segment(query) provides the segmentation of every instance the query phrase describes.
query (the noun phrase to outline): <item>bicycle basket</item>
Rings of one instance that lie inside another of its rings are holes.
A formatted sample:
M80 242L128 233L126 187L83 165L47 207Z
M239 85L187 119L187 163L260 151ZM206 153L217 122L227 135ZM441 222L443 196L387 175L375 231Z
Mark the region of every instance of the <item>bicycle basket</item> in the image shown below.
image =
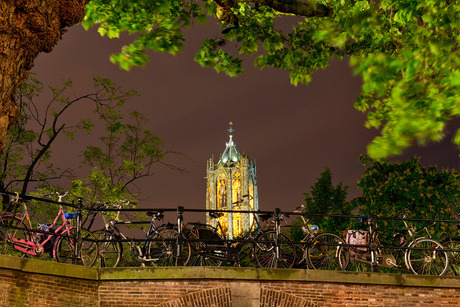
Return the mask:
M360 230L348 230L346 234L346 236L345 240L346 244L355 245L368 245L369 243L369 233L368 231ZM350 253L360 253L367 252L368 248L367 247L359 246L354 246L350 247Z

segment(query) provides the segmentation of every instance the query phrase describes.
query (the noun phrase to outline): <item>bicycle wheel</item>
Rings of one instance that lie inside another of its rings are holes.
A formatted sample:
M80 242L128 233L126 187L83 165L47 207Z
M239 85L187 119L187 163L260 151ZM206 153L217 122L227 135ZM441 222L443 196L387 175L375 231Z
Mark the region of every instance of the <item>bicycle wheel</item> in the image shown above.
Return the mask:
M421 238L410 243L408 247L411 248L405 253L407 267L415 274L420 275L443 275L447 271L449 262L448 253L443 250L443 246L438 242L432 239L425 238Z
M349 259L349 253L342 245L346 243L338 236L330 233L322 233L315 236L312 244L306 247L306 254L305 256L308 264L312 269L329 270L343 270L347 267Z
M72 228L70 231L70 236L66 233L59 237L56 241L54 248L54 256L57 261L63 263L84 265L85 266L90 266L94 265L98 256L98 245L95 236L90 232L84 229L81 230L81 239L78 246L79 248L80 254L75 261L76 232L76 228Z
M190 266L221 266L223 261L221 259L227 258L225 253L227 249L221 236L211 228L202 227L195 229L189 234L189 238L190 244L192 248L192 252L190 260L187 265Z
M234 266L245 267L256 267L257 265L256 261L254 257L254 245L249 243L239 243L241 244L237 245L237 250L239 251L238 256L238 262L234 264L236 265Z
M157 266L185 266L189 262L191 253L191 249L190 244L186 240L182 240L181 250L181 254L178 258L177 253L177 238L178 234L176 230L172 229L166 229L154 234L149 238L154 240L147 243L148 247L146 257Z
M190 266L220 266L222 265L222 261L205 255L194 251L191 255L190 260L187 265Z
M93 232L94 237L101 242L97 242L98 246L98 256L95 262L94 266L99 267L117 267L120 263L122 259L123 251L123 246L121 242L117 241L117 237L114 237L112 233L108 231L104 230L99 230Z
M20 240L30 241L31 235L30 230L20 230L15 228L29 229L25 223L19 218L12 215L5 215L0 217L0 254L16 256L24 257L26 254L14 248L13 242L11 240L14 238Z
M286 235L280 232L278 239L279 255L277 260L277 253L275 243L276 235L276 231L267 231L260 235L256 240L254 254L256 261L258 266L262 268L290 268L294 265L295 261L295 247L291 239Z
M451 276L459 276L460 274L460 252L456 251L448 251L449 260L449 264L448 269L446 273L446 275ZM460 239L458 238L450 238L443 240L441 243L444 247L446 249L460 250Z

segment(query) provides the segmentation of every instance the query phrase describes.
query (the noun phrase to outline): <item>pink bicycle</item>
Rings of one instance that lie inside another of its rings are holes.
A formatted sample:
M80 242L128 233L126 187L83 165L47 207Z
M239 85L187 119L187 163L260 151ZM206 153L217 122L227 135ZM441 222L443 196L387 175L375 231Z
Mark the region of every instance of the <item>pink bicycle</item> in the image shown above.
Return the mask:
M97 258L98 250L95 237L89 232L82 229L78 245L79 255L75 255L77 231L75 226L71 226L68 220L74 218L76 214L69 213L65 213L62 206L59 203L59 210L57 215L52 224L38 224L39 233L33 229L27 205L21 198L17 195L14 201L15 206L22 204L23 208L22 215L9 212L3 212L0 216L0 254L7 254L17 256L33 256L37 257L42 256L46 251L53 258L55 258L58 262L82 264L86 266L90 266L94 264ZM64 195L58 195L60 203Z

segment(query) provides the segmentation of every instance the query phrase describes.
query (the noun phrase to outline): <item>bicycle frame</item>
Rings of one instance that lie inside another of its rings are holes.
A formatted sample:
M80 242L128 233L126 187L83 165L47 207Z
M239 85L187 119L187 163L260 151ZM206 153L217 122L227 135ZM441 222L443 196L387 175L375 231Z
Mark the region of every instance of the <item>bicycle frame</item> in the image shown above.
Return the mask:
M251 212L254 216L254 220L258 227L250 227L254 230L247 233L239 240L228 240L228 238L220 235L220 233L224 233L223 228L218 218L223 214L216 212L210 212L210 217L216 220L216 225L215 227L211 225L198 223L189 223L194 226L190 232L193 240L204 244L204 246L196 245L197 250L196 251L203 256L211 258L216 260L223 261L233 262L237 265L239 265L239 256L244 246L249 243L255 243L252 241L265 232L260 225L259 218L256 216L257 212ZM213 240L203 240L200 236L199 231L205 229L211 231L216 238ZM251 252L253 257L254 251L254 245Z
M158 211L151 214L152 218L147 231L145 234L145 239L142 244L137 244L133 241L129 241L128 237L119 229L117 225L128 224L134 224L131 222L118 222L119 216L122 211L117 211L116 217L112 220L108 220L102 212L101 215L104 222L105 231L109 232L109 236L105 239L108 241L112 241L118 237L127 242L131 249L131 251L135 250L137 252L136 259L141 262L149 262L159 260L148 255L148 249L151 243L150 239L153 234L159 234L167 228L167 224L162 224L158 226L155 224L155 220L161 220L163 216L162 212ZM93 218L90 225L92 225ZM122 206L118 206L119 208Z
M42 232L33 232L28 208L25 202L22 202L23 206L23 212L22 216L15 215L11 214L10 216L14 216L18 219L30 229L30 234L31 240L27 240L15 238L14 235L12 237L6 238L7 242L11 243L15 249L25 254L33 256L40 256L44 254L45 249L44 247L48 242L54 238L62 235L66 235L70 236L70 232L73 227L69 227L65 215L64 211L61 205L59 205L59 211L52 224ZM53 246L53 257L56 258L55 245L58 241L56 240ZM61 217L62 223L55 229L52 228L57 225ZM45 240L40 240L45 234L49 236Z
M398 268L410 271L413 269L408 255L410 250L420 242L426 239L426 237L416 237L417 232L414 226L410 225L406 220L402 220L408 235L407 237L400 235L402 236L399 242L399 247L395 257L395 253L386 254L382 254L379 252L376 221L377 217L374 215L368 215L369 235L369 244L368 251L360 254L358 253L354 261L367 264L371 266L372 270L376 267L394 268ZM396 258L404 257L405 268L396 263ZM426 231L428 235L428 239L432 237L427 228L431 226L425 226L422 230ZM432 254L432 258L436 260L437 254L436 249ZM405 213L402 217L403 218L407 217ZM370 256L369 260L366 258ZM441 245L438 246L442 249ZM397 237L395 233L395 237Z

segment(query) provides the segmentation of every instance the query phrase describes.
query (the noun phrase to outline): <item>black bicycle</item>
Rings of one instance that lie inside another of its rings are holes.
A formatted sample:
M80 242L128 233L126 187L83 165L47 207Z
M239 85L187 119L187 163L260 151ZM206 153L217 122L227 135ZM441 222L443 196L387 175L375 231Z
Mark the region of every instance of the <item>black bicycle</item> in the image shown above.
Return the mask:
M227 239L223 234L224 232L219 220L224 214L223 212L210 212L210 217L216 220L216 227L210 225L199 223L188 223L193 226L188 233L187 237L192 247L192 254L188 265L195 266L220 266L224 264L229 264L235 266L246 266L254 264L260 267L284 267L288 268L292 267L295 261L295 250L294 245L288 236L278 231L273 227L261 227L259 220L266 221L274 217L275 213L261 214L252 211L254 224L251 231L245 234L243 237L232 240ZM279 215L277 219L283 219Z
M138 262L144 267L147 262L157 266L175 266L186 265L190 259L191 251L190 244L184 240L183 236L178 234L178 229L176 225L168 223L157 226L154 221L162 221L164 217L164 211L150 211L146 213L151 219L148 230L145 234L145 238L141 241L130 239L119 229L118 225L127 224L133 224L136 222L124 222L119 220L120 211L117 211L115 218L111 219L106 216L102 211L94 211L89 223L88 229L90 229L96 216L99 212L104 222L104 228L93 232L99 244L99 256L96 265L104 267L116 267L122 262L123 256L123 242L127 243L131 250L131 253ZM122 206L121 203L112 205L119 210ZM180 243L180 248L177 247Z
M446 275L451 276L460 276L460 237L458 236L460 233L460 213L458 213L457 218L458 219L457 226L458 235L453 237L448 237L442 240L441 243L447 251L449 256L449 265L447 270Z

